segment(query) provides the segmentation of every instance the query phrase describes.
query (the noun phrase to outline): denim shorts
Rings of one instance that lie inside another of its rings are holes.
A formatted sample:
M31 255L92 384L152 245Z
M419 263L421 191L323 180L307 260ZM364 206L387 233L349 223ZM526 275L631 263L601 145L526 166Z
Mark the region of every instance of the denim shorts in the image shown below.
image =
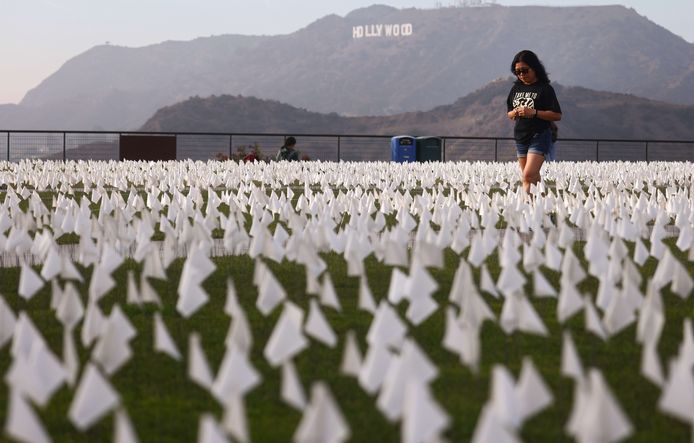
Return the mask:
M534 134L529 142L525 143L516 142L517 156L519 158L524 158L529 153L546 156L550 149L552 142L551 130L549 128L539 133Z

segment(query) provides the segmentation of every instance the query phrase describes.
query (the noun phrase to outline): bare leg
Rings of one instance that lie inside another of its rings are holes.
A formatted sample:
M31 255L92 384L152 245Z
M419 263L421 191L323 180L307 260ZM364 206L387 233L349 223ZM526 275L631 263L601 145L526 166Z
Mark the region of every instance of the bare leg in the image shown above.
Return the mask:
M523 178L523 187L527 194L529 193L531 184L537 184L540 180L540 170L544 160L544 156L532 153L528 153L524 163L519 161L520 165L521 163Z
M527 162L527 157L518 157L518 161L521 173L521 180L524 188L525 190L525 184L523 176L525 167Z
M527 159L527 157L518 157L518 162L522 173L525 167Z

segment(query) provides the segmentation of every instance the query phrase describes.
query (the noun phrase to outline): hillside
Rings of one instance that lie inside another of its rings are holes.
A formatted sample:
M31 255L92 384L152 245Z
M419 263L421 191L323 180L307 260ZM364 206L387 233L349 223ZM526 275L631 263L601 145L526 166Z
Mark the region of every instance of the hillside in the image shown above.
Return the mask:
M344 17L329 15L292 34L262 37L231 35L201 38L184 42L171 41L139 48L97 46L70 60L26 95L19 107L0 109L3 125L10 128L57 129L133 129L160 108L194 96L241 95L277 100L316 112L335 112L345 115L389 115L424 110L449 103L476 90L508 72L510 60L519 49L530 48L538 52L550 71L552 79L562 84L633 94L653 99L688 104L694 103L694 45L623 6L558 7L505 7L418 9L397 9L380 5L356 10ZM398 37L385 34L398 25Z
M403 113L390 116L350 117L312 112L275 101L239 96L214 96L206 98L196 97L158 111L140 129L145 131L214 132L300 133L387 134L409 133L418 135L429 134L453 136L512 136L512 123L505 116L505 101L513 80L509 78L497 80L449 105L440 106L424 112ZM694 139L694 106L674 105L629 95L598 91L577 87L568 87L554 83L565 118L560 122L561 136L567 138Z

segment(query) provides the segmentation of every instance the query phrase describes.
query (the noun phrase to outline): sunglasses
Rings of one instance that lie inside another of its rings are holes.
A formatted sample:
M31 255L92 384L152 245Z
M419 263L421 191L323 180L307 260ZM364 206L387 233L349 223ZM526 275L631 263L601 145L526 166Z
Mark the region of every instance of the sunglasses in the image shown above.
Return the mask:
M515 75L518 76L522 74L524 75L528 73L530 70L530 68L521 68L514 71Z

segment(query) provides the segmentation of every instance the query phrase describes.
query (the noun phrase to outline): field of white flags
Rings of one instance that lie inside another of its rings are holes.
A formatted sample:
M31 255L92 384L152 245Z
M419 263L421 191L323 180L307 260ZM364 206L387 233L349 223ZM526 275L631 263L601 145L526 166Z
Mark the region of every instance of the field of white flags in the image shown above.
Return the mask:
M551 163L543 166L543 182L525 196L516 163L396 163L70 162L0 162L0 416L5 440L23 442L331 442L544 442L691 441L694 424L694 280L694 167L689 163Z

